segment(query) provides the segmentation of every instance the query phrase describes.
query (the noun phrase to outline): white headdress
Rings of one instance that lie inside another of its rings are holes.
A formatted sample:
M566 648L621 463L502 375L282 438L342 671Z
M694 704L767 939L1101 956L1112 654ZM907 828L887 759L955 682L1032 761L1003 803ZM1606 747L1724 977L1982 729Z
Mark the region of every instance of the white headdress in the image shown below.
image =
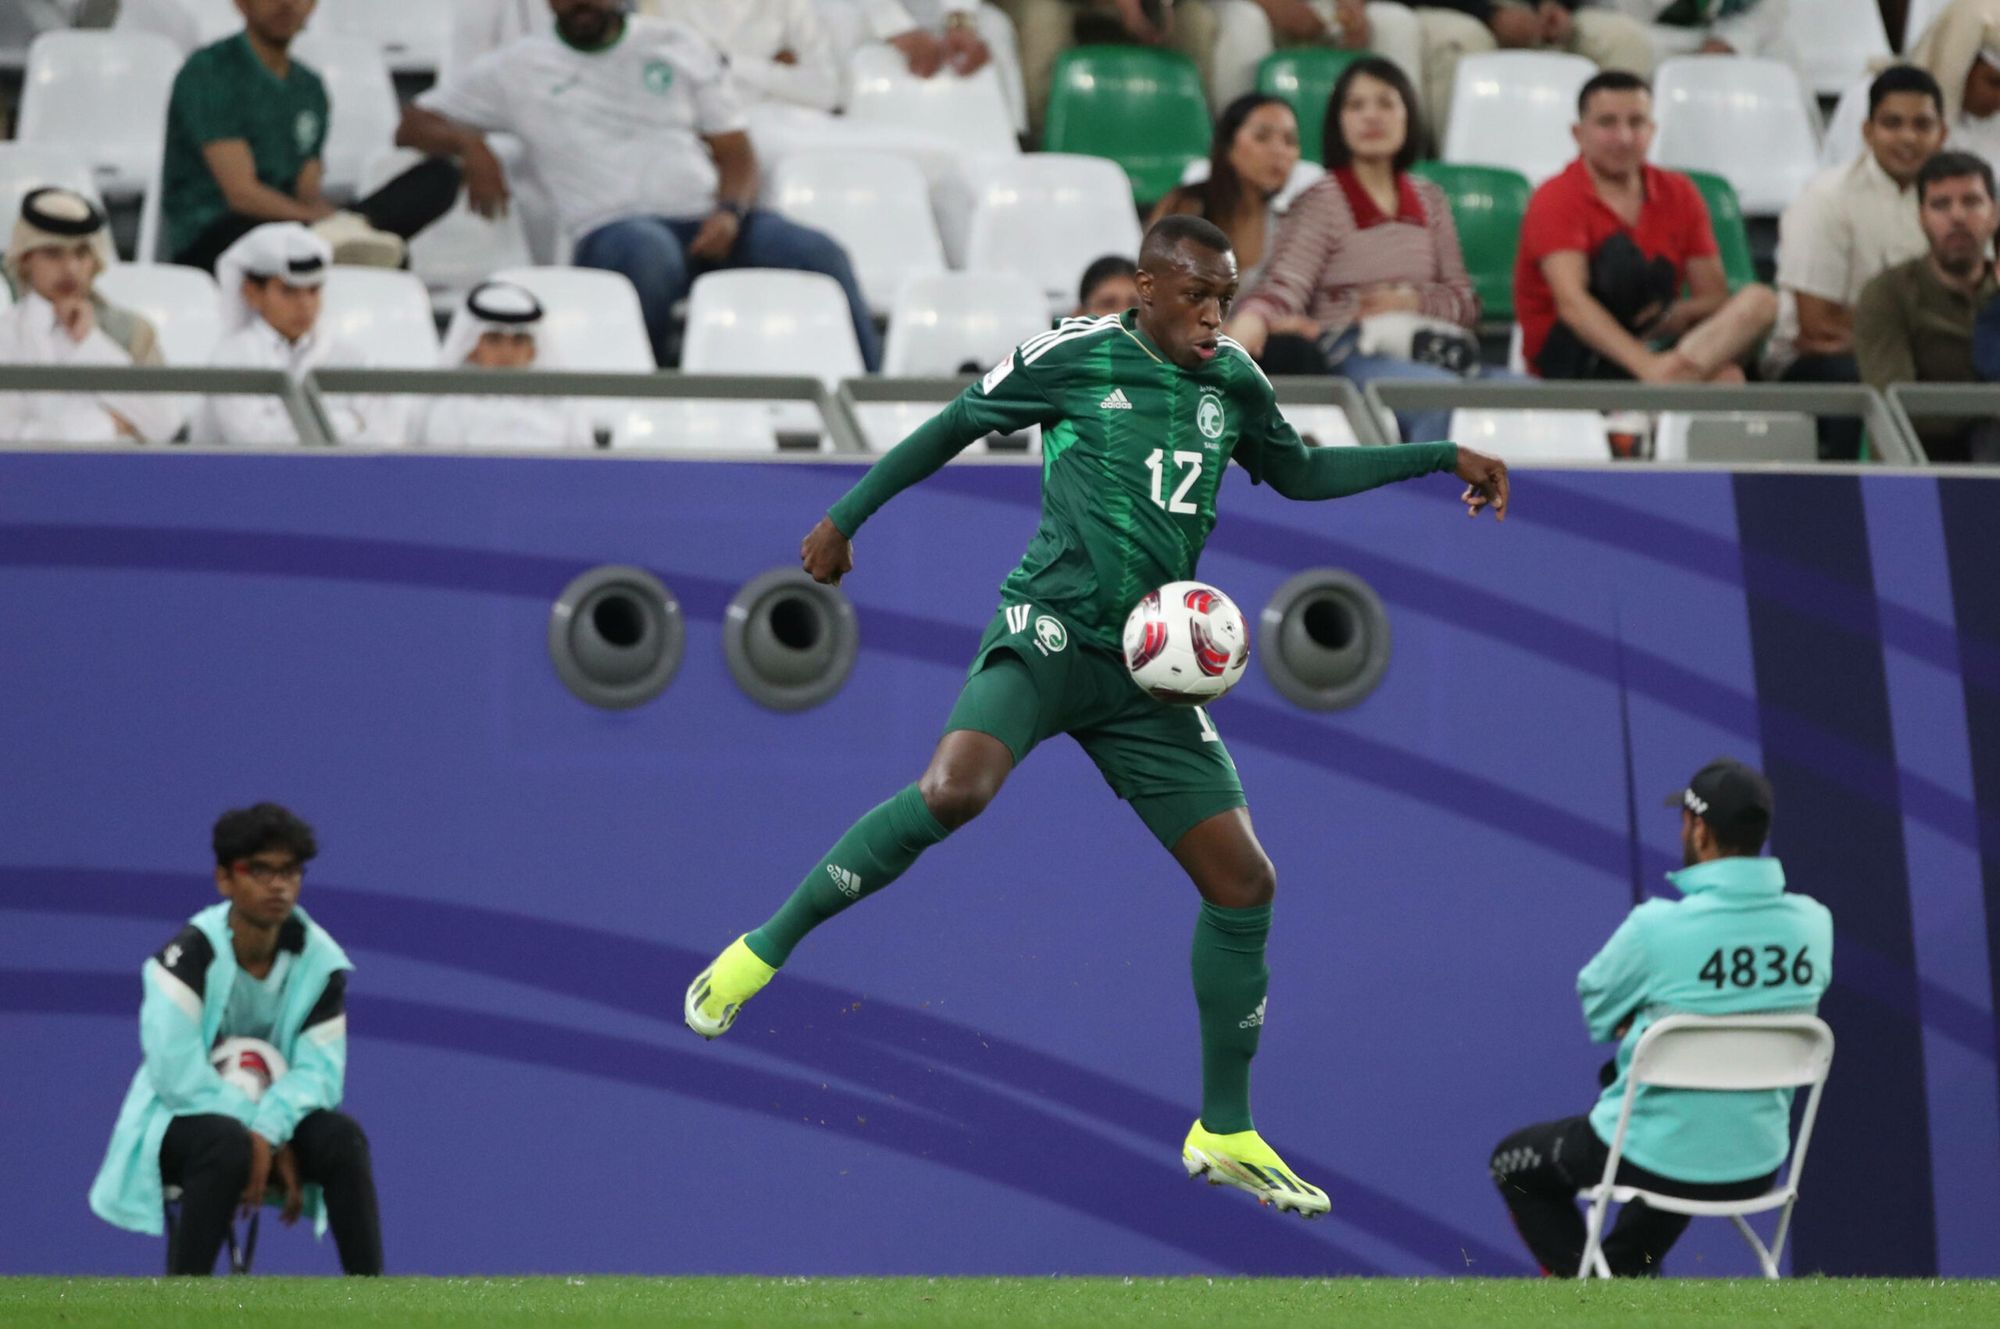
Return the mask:
M83 195L70 189L52 186L35 189L24 196L5 257L7 272L19 283L21 259L28 253L38 249L66 247L80 241L87 242L97 258L100 271L116 262L105 212Z
M465 365L483 335L488 332L515 334L525 333L536 337L536 368L551 368L549 348L539 335L545 312L536 296L524 287L507 281L486 281L470 290L464 303L455 313L447 331L440 354L440 367L455 368Z
M224 331L233 331L249 324L256 315L241 296L244 279L276 277L295 287L317 287L324 283L334 258L330 246L300 222L275 222L257 226L232 244L217 260L216 276L221 290Z

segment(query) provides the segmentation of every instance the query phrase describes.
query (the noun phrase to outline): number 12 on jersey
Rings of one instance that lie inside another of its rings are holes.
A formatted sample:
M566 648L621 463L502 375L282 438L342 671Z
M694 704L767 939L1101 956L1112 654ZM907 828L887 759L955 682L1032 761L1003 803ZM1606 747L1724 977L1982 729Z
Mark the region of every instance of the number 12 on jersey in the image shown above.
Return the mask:
M1172 453L1172 463L1179 470L1178 482L1170 497L1165 496L1165 473L1163 463L1167 455L1163 449L1154 449L1146 459L1145 464L1151 475L1151 501L1173 515L1192 515L1198 512L1197 504L1185 500L1186 496L1199 479L1205 459L1203 453L1192 451L1176 451Z

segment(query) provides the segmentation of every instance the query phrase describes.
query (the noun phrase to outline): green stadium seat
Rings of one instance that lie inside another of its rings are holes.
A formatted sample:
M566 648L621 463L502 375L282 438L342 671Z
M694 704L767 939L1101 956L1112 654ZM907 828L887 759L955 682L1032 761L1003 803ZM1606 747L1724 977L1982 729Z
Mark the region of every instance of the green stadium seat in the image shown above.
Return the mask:
M1086 45L1065 52L1057 62L1046 114L1043 146L1047 151L1101 156L1119 163L1131 181L1135 197L1140 204L1152 204L1178 185L1186 165L1207 155L1210 126L1207 105L1198 70L1192 61L1180 54L1134 46Z
M1327 106L1334 86L1347 67L1370 53L1313 47L1279 50L1261 59L1256 71L1257 91L1284 100L1292 107L1298 122L1302 159L1318 163L1323 161L1322 133Z
M1687 175L1698 187L1707 206L1729 288L1732 292L1757 280L1750 238L1736 192L1731 184L1721 176L1699 171L1687 171Z
M1449 201L1468 271L1481 302L1483 320L1505 323L1513 319L1513 278L1522 221L1532 190L1528 179L1516 171L1495 167L1426 161L1415 164L1414 173L1438 183Z

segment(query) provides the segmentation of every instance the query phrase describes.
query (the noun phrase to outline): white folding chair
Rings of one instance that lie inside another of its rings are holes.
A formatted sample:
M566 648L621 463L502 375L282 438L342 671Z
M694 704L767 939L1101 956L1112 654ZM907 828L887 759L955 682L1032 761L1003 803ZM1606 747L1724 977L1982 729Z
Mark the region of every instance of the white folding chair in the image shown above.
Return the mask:
M901 376L953 375L972 363L988 369L1020 343L1050 327L1045 296L1010 275L984 272L942 272L910 279L898 293L885 340L883 373Z
M1547 464L1606 462L1613 460L1603 416L1592 410L1513 410L1459 409L1451 413L1450 438L1514 463Z
M358 37L316 29L301 35L292 47L292 55L319 74L326 86L329 120L322 158L324 183L329 192L344 196L357 194L367 163L392 145L401 114L391 75L376 44Z
M439 347L429 294L420 280L408 272L390 269L338 266L331 269L324 288L320 327L368 350L377 368L437 368Z
M1784 31L1797 55L1799 65L1814 91L1821 95L1837 95L1856 77L1865 73L1871 60L1892 53L1878 0L1788 0Z
M1136 259L1142 233L1131 200L1131 186L1122 169L1106 158L1073 154L1035 153L1000 162L986 178L972 218L966 268L974 270L1015 273L1035 283L1049 299L1051 312L1067 311L1074 304L1078 282L1085 268L1097 258L1113 253Z
M14 141L0 141L0 234L9 234L18 217L22 199L35 189L50 186L65 187L79 192L102 208L103 200L89 165L64 148Z
M613 403L616 409L611 426L611 447L618 450L705 453L765 453L777 451L779 445L770 414L761 403L686 399L638 399Z
M1650 156L1656 164L1674 169L1703 171L1723 176L1733 185L1746 215L1775 216L1794 199L1819 168L1819 132L1796 70L1782 61L1744 57L1717 58L1696 56L1671 58L1659 65L1654 82L1656 130Z
M946 73L927 79L912 75L900 51L879 42L856 49L850 61L850 90L845 119L856 125L876 125L903 130L919 129L948 138L969 152L1013 154L1020 150L999 76L990 63L968 78Z
M376 47L390 69L398 73L436 73L450 43L453 5L449 0L339 0L321 7L315 16L316 31L364 40Z
M130 196L144 191L155 178L164 143L167 108L173 82L183 57L172 41L151 32L104 30L67 30L44 33L30 46L16 134L19 141L63 150L92 168L103 193Z
M1576 98L1584 83L1597 72L1594 63L1580 56L1551 52L1499 51L1467 55L1458 63L1441 157L1446 162L1487 165L1517 170L1537 185L1561 171L1578 153L1570 130L1576 121Z
M511 205L500 218L486 218L471 209L462 190L456 206L409 241L409 265L431 290L434 303L449 306L497 269L528 265L532 260L520 207ZM376 154L364 168L358 192L366 195L424 159L421 154L409 148L392 148Z
M688 300L681 368L690 373L800 374L818 376L832 388L842 378L863 374L864 368L846 297L838 283L823 274L770 269L737 269L706 273L695 280Z
M567 369L614 372L653 373L656 367L636 291L623 273L584 268L523 266L491 273L491 278L519 284L532 292L544 308L543 336L560 366Z
M773 207L789 219L825 232L844 247L872 312L888 313L906 279L942 272L946 264L923 172L911 161L889 153L831 151L787 157L775 167L770 195Z
M1586 1219L1587 1239L1577 1278L1612 1277L1601 1248L1609 1204L1642 1200L1651 1208L1695 1217L1729 1217L1755 1253L1764 1278L1778 1280L1780 1261L1816 1116L1834 1052L1834 1037L1829 1025L1812 1014L1711 1016L1672 1015L1653 1022L1642 1036L1629 1063L1627 1089L1601 1181L1579 1194L1591 1202ZM1636 1096L1644 1086L1671 1089L1751 1093L1811 1086L1783 1183L1761 1196L1743 1200L1694 1200L1664 1195L1615 1181ZM1746 1220L1748 1215L1781 1210L1773 1241L1767 1248Z
M156 330L163 359L170 366L206 366L222 331L217 283L209 273L198 268L171 264L123 263L107 270L97 280L96 289L109 302L144 316Z

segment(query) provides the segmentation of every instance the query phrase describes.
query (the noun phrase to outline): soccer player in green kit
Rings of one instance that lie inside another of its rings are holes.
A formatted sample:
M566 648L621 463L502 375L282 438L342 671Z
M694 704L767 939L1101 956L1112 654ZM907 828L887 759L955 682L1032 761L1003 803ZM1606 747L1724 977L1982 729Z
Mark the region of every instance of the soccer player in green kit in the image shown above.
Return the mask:
M1191 953L1203 1062L1201 1110L1182 1147L1186 1171L1312 1218L1330 1209L1325 1192L1299 1179L1254 1130L1249 1101L1250 1068L1264 1020L1268 973L1264 959L1276 873L1255 836L1235 768L1204 710L1161 704L1134 686L1122 661L1122 625L1131 607L1160 584L1191 578L1214 521L1222 470L1231 459L1289 499L1328 499L1443 470L1464 479L1467 512L1505 514L1509 482L1504 462L1449 443L1309 449L1281 416L1270 384L1240 345L1218 335L1239 281L1226 235L1206 220L1177 214L1150 229L1140 253L1137 308L1119 316L1070 320L1028 341L875 464L803 540L802 566L818 581L836 584L853 566L851 539L872 512L988 433L1044 425L1042 523L1003 593L933 757L920 780L864 815L839 839L771 919L729 945L689 986L683 1007L688 1026L709 1039L723 1034L813 927L898 878L927 849L978 815L1037 743L1067 732L1190 875L1202 899Z

